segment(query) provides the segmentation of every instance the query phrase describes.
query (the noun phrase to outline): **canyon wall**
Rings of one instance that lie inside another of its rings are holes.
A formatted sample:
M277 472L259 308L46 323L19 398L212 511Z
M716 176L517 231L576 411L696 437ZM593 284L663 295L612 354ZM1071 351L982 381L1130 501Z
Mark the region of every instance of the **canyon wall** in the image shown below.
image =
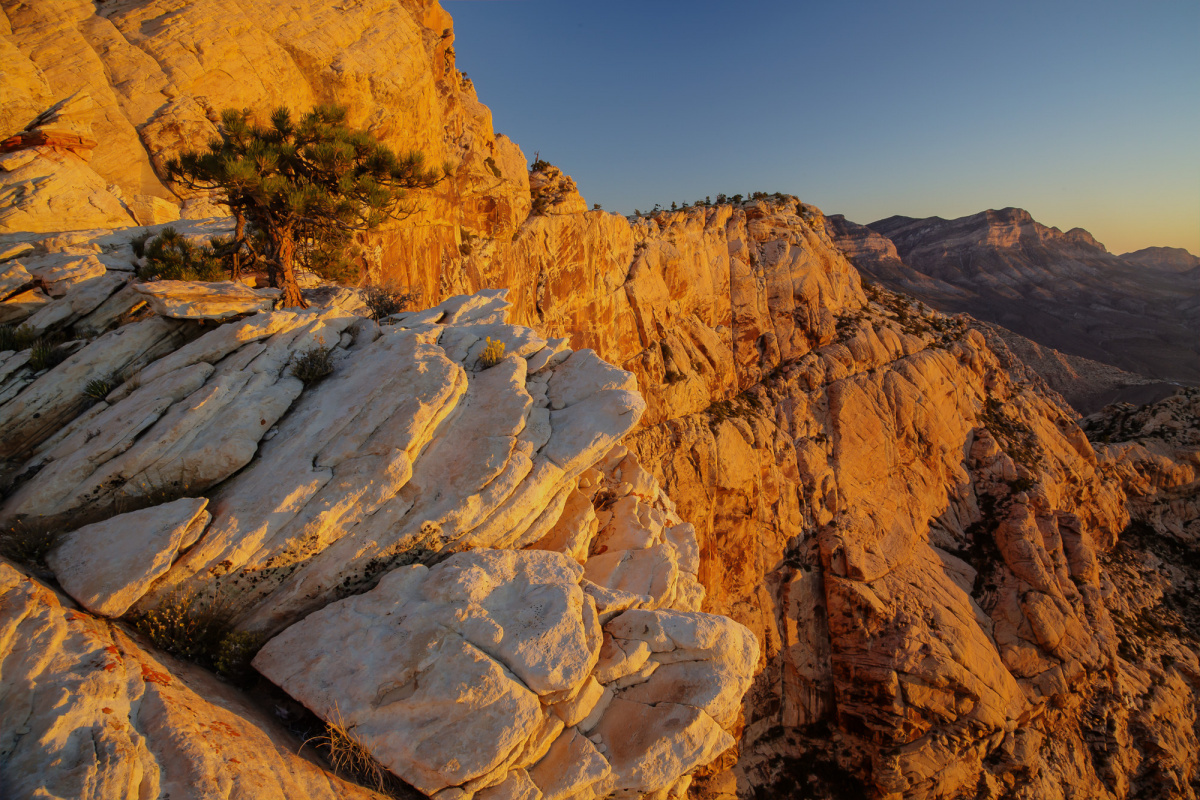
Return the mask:
M26 394L40 379L20 352L4 361L4 398L26 435L5 443L29 479L4 501L6 514L53 509L111 487L109 459L149 472L214 465L202 490L215 487L211 533L150 586L139 610L149 613L178 587L238 592L241 630L274 635L321 606L354 618L379 585L407 603L416 591L402 574L423 551L530 545L559 531L561 548L617 517L615 493L641 494L643 533L610 534L641 568L603 573L654 613L696 613L686 574L705 590L702 611L731 617L757 639L753 683L739 710L729 708L730 689L711 699L703 741L675 773L638 786L687 791L682 776L737 739L689 788L696 797L855 796L898 798L1193 797L1197 771L1196 630L1187 620L1155 632L1155 612L1194 578L1155 567L1157 526L1127 538L1130 520L1192 502L1175 466L1187 453L1117 452L1089 443L1069 406L1008 355L995 351L968 318L937 313L881 288L864 287L819 210L787 196L630 219L593 210L556 169L528 174L521 151L491 130L490 116L453 65L449 16L434 2L362 2L343 9L305 0L262 8L235 0L32 4L1 0L4 72L24 77L4 87L14 131L57 99L83 89L95 100L97 147L83 166L120 189L110 196L179 199L160 181L163 157L208 138L220 107L341 102L388 143L452 162L454 178L420 199L421 212L364 242L373 281L419 288L428 307L455 295L507 288L509 321L530 331L504 334L514 361L468 386L455 367L478 357L485 331L431 335L420 326L452 324L457 308L399 322L415 334L383 336L347 311L313 321L270 316L279 329L224 333L201 347L161 318L123 327L122 368L187 345L155 374L167 395L132 388L109 399L113 449L82 420L55 441L46 408L64 424L77 414L83 371L67 391ZM371 421L413 392L428 390L413 424L370 443L352 430L331 439L319 432L350 383L304 397L285 371L288 353L327 333L364 388L394 347L445 376L358 409ZM133 430L149 413L177 438L190 394L203 390L244 413L210 425L241 461L176 459L183 444ZM568 436L579 456L551 455L531 412L572 408L620 419L605 427L640 463L587 472L613 442ZM600 763L547 714L527 719L512 761L482 764L464 786L479 775L515 781L561 737L564 762ZM65 273L57 254L109 260L122 245L26 236L41 263L11 270L13 295ZM748 658L749 646L708 650L612 627L601 653L633 670L610 642L664 666L668 650L709 656L723 675ZM602 703L589 619L581 612L562 623L582 640L576 682L535 692L581 727L567 691ZM474 490L511 471L510 488L536 484L538 504L438 505L438 488L458 471ZM587 347L632 376L626 379L588 360L588 393L555 356ZM279 507L257 508L263 474L300 470ZM438 425L455 429L490 457L475 466L429 434ZM357 508L419 510L402 531ZM683 568L687 543L663 537L687 523L695 529L695 574ZM582 579L566 564L554 590L578 600ZM258 663L286 684L287 650ZM471 424L489 397L507 398L485 417L501 434ZM573 789L623 787L601 769ZM76 310L53 317L63 329L92 318ZM564 374L561 409L544 371ZM240 384L242 365L255 363L253 383ZM241 526L248 509L265 516L250 529ZM618 406L582 403L601 391ZM583 563L606 554L583 544ZM1123 620L1145 623L1132 641ZM288 442L312 445L297 461ZM361 497L381 480L387 493Z

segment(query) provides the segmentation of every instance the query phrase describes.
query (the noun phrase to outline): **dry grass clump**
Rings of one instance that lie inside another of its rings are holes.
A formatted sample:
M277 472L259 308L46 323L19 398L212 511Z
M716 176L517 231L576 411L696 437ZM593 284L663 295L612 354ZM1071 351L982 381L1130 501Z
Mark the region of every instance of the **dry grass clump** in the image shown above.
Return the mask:
M325 721L325 733L309 739L304 744L312 744L318 749L323 751L328 762L336 773L377 791L391 794L394 786L398 781L374 756L366 745L353 735L355 725L345 720L337 704Z
M480 355L478 361L481 368L486 369L494 366L502 360L505 354L505 345L503 341L493 341L490 336L486 338L486 347Z
M306 386L319 381L333 372L332 352L334 348L325 346L323 337L318 344L302 352L293 360L292 369L292 374L304 382Z

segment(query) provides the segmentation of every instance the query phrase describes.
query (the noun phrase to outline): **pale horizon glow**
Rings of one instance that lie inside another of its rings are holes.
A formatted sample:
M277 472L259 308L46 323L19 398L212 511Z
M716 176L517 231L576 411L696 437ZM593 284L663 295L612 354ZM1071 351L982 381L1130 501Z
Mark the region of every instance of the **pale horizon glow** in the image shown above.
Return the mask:
M1085 228L1115 254L1152 246L1181 247L1200 255L1200 47L1200 2L1179 0L1142 4L1072 0L991 5L924 0L910 5L861 0L817 4L799 0L653 0L582 3L569 0L444 0L455 21L457 64L473 78L480 100L492 110L496 129L514 139L531 162L536 151L574 177L587 201L619 213L724 194L782 191L863 225L891 215L952 218L1010 206L1024 208L1039 222L1062 229Z

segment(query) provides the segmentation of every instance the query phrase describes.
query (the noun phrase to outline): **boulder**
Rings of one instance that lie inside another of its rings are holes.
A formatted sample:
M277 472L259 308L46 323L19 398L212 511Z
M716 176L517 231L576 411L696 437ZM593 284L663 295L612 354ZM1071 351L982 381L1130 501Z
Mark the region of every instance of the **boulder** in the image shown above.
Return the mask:
M206 498L184 498L145 509L124 513L100 522L84 526L63 536L55 548L46 555L46 562L65 591L91 612L106 617L120 617L143 595L151 583L167 571L181 550L191 546L200 537L211 516L204 510L208 503Z
M90 167L82 157L74 152L42 144L0 159L0 233L43 232L91 228L113 228L133 226L136 222L117 195L110 191L108 183Z
M583 570L564 555L537 551L478 551L459 554L432 568L413 566L392 571L371 592L327 606L273 638L253 660L258 670L317 713L327 717L336 709L386 767L428 794L485 777L514 760L538 728L544 713L538 696L571 689L589 676L599 649L599 629L594 610L578 585ZM352 666L345 662L347 648L358 654Z
M180 207L176 204L152 195L138 194L125 203L138 225L147 226L156 225L174 222L181 218Z

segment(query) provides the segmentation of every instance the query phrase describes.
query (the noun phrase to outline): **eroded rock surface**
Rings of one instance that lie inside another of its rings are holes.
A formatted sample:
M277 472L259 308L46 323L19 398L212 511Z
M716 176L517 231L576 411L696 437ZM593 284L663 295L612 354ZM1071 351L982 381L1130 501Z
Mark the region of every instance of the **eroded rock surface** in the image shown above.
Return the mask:
M418 565L393 570L370 592L332 604L292 626L267 644L253 662L259 670L323 717L339 716L389 769L429 795L456 786L469 791L521 781L525 770L545 797L603 796L616 789L645 793L668 789L735 743L725 728L733 727L758 659L757 641L749 631L726 618L686 611L630 609L601 627L598 604L583 578L584 568L567 554L542 550L479 550L455 555L431 568ZM622 676L608 668L606 652L639 650L647 649L637 670ZM349 669L345 659L347 648L360 655Z
M312 798L321 800L378 798L383 796L344 781L295 754L300 744L269 717L205 671L152 653L120 627L72 609L51 590L0 561L0 784L7 799L18 800L47 797L164 797L233 800Z

